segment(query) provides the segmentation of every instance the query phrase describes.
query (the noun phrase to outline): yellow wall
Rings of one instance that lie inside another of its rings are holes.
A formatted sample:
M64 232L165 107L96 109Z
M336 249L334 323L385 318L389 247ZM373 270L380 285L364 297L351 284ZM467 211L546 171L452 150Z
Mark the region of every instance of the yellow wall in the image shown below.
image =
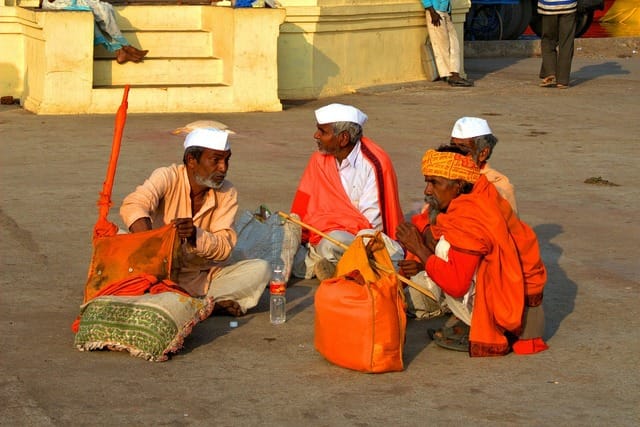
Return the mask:
M280 0L287 11L285 22L281 27L278 52L279 92L280 99L310 99L352 92L363 87L421 80L425 78L420 55L421 45L425 42L427 34L424 9L419 0L358 1L354 0ZM465 15L470 5L470 0L453 0L453 19L457 29L462 50L463 43L462 30Z
M281 108L280 99L312 99L352 92L363 87L421 80L425 78L419 49L426 39L425 13L419 0L279 0L285 9L274 10L236 9L220 6L182 6L180 13L199 13L203 29L211 31L213 39L213 56L224 59L221 88L178 87L147 89L148 98L130 102L130 109L147 112L176 111L273 111ZM0 94L19 97L26 109L49 114L65 113L110 112L120 97L119 93L97 92L93 85L93 21L90 12L35 11L0 4ZM116 7L117 13L126 23L126 10L146 7L144 22L160 22L162 13L176 13L176 5L164 7L136 6ZM462 25L470 0L453 0L453 18L462 42ZM37 4L37 0L18 0L21 5ZM142 68L133 66L132 73ZM0 0L6 4L16 0Z

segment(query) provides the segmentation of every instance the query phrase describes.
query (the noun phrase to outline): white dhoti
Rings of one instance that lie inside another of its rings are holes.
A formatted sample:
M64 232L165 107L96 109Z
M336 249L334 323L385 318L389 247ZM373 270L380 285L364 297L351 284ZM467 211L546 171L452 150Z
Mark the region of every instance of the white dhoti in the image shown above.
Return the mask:
M409 286L405 291L407 305L407 311L419 319L427 319L439 316L449 311L466 324L470 325L471 321L475 292L475 274L466 295L458 298L455 298L443 292L441 288L427 275L425 270L411 277L412 281L428 290L436 297L435 301ZM448 261L448 253L451 245L442 236L435 247L435 255L443 260Z
M222 268L212 277L207 295L213 296L215 301L223 301L230 300L238 303L243 313L256 306L270 279L271 273L271 265L267 261L260 259L251 259L249 260L243 260Z

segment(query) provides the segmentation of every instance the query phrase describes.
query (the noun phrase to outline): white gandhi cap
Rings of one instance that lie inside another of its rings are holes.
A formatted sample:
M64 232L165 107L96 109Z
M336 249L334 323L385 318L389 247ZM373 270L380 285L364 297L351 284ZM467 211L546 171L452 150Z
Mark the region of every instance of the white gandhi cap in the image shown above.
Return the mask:
M226 151L230 149L227 132L214 128L196 128L187 135L184 142L184 149L194 146L208 148L213 150Z
M451 137L465 139L484 135L493 134L486 120L474 117L463 117L458 119L454 125L452 130Z
M339 122L351 122L363 126L367 119L367 115L358 109L352 106L334 103L326 106L319 109L315 110L316 119L318 124L323 124Z

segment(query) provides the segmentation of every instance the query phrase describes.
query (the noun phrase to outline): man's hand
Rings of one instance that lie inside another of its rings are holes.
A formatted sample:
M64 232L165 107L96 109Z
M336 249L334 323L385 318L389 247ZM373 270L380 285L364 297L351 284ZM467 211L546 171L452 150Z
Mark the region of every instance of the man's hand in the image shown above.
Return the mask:
M429 7L427 10L429 11L431 19L432 24L437 27L440 26L441 22L441 17L433 7Z
M424 265L419 262L415 260L401 260L397 262L401 272L405 277L410 278L422 271L424 271Z
M196 232L196 228L193 224L192 218L177 218L172 220L172 224L177 228L178 232L178 236L182 239L186 239L193 245L195 245Z
M132 233L147 231L152 229L152 226L151 221L149 217L138 218L129 228L129 231Z
M423 233L423 237L425 244L429 249L431 252L435 253L435 247L437 243L432 233L431 228L429 225L424 231Z
M426 263L427 258L433 253L425 243L423 236L414 224L408 222L404 222L399 224L396 230L396 238L405 249L419 257L423 264Z

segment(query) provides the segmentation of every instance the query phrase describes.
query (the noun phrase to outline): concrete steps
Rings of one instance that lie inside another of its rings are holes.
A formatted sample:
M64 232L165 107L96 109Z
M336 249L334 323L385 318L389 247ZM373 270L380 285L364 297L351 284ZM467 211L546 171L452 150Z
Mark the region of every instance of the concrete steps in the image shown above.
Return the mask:
M93 86L90 111L94 113L114 113L120 104L124 85L130 85L129 101L129 111L153 111L158 113L175 111L196 112L218 109L232 111L235 102L233 88L224 84L224 61L214 56L214 42L212 33L203 29L200 10L186 5L173 6L162 5L163 14L149 13L154 6L138 7L118 6L116 16L123 35L134 47L150 50L143 62L119 64L114 60L114 55L99 45L94 48L93 75Z
M223 69L222 60L213 58L151 58L139 63L131 63L119 64L115 61L110 59L94 59L93 77L93 87L136 85L149 85L153 86L174 85L206 85L223 84Z
M187 30L201 28L202 24L198 6L182 5L173 5L161 4L163 5L133 6L113 6L116 10L116 21L121 31L125 32L133 30L145 30L174 31ZM162 7L162 14L149 12Z
M114 114L120 105L124 85L131 85L128 113L187 112L191 113L267 111L282 111L282 106L278 94L278 70L277 66L279 30L286 16L285 9L247 8L238 9L214 6L165 5L133 6L115 6L119 27L132 45L150 51L142 63L117 64L113 54L93 45L94 33L94 17L89 12L33 10L15 6L0 9L0 56L7 59L7 66L0 69L0 81L8 78L24 109L39 114Z
M234 97L233 87L221 85L175 86L157 87L142 86L131 87L128 99L128 108L129 112L151 111L155 113L176 112L176 111L187 112L222 111L230 112L237 111L237 107ZM112 86L101 88L94 88L92 92L92 99L89 112L97 114L113 114L118 108L121 102L123 93L123 87Z

